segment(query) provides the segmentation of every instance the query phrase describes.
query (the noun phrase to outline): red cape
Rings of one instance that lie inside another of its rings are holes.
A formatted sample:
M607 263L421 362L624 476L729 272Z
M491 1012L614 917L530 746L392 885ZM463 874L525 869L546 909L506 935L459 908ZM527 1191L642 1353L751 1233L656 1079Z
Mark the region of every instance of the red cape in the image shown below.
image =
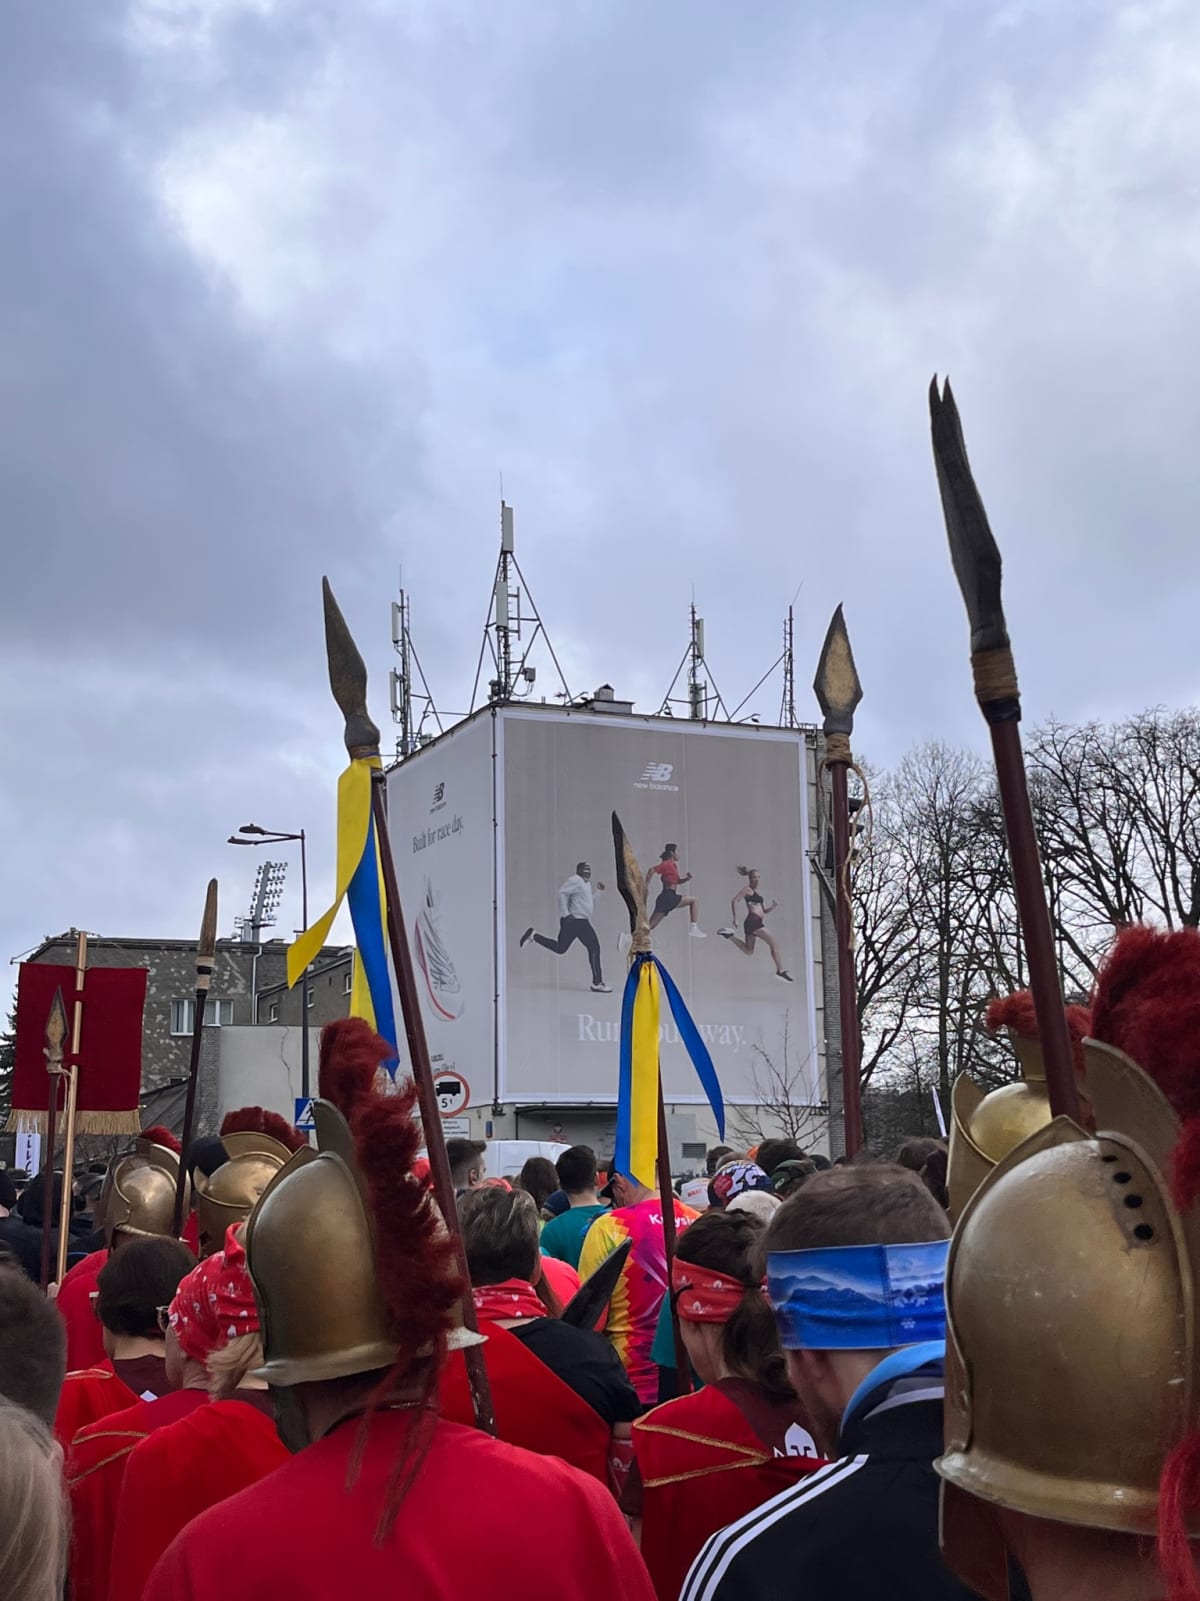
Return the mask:
M96 1366L67 1373L60 1396L54 1424L54 1434L66 1452L78 1432L111 1413L127 1409L134 1405L137 1398L117 1376L110 1361L103 1357Z
M661 1405L633 1424L634 1451L643 1493L641 1550L660 1601L677 1601L692 1563L709 1537L824 1464L821 1458L773 1455L733 1401L711 1385Z
M608 1485L608 1454L611 1432L607 1423L519 1340L508 1330L481 1320L480 1331L488 1337L483 1352L492 1393L498 1438L542 1455L557 1456ZM474 1418L463 1352L452 1353L442 1373L439 1391L439 1411L447 1420L470 1426Z
M110 1254L106 1248L91 1253L71 1268L65 1276L57 1294L56 1303L67 1329L67 1371L80 1370L101 1364L105 1356L102 1327L95 1315L90 1297L97 1286L98 1277Z
M289 1453L278 1438L273 1420L252 1404L232 1398L201 1407L137 1445L128 1460L116 1518L107 1601L141 1601L144 1585L155 1564L182 1528L202 1512L255 1483L289 1459Z
M178 1390L152 1401L139 1401L124 1410L111 1413L78 1433L67 1457L65 1472L71 1507L70 1593L73 1601L105 1601L118 1503L124 1474L135 1447L154 1430L174 1422L208 1400L204 1391Z
M263 1601L264 1596L310 1601L353 1596L355 1601L496 1601L654 1601L649 1579L612 1495L592 1479L553 1459L524 1452L472 1429L436 1419L419 1467L390 1527L377 1538L395 1468L406 1456L414 1413L390 1409L361 1422L349 1419L255 1486L207 1511L185 1528L158 1564L145 1589L142 1601ZM352 1473L357 1448L361 1447L361 1465Z

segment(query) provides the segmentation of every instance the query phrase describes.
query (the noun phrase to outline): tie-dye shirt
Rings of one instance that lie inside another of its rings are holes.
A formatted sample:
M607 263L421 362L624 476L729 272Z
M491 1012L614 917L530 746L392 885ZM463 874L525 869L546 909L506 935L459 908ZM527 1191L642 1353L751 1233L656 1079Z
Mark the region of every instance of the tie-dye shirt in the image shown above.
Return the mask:
M658 1196L652 1196L635 1205L611 1211L597 1218L586 1233L578 1269L585 1281L626 1238L634 1242L610 1303L606 1331L643 1404L656 1404L658 1397L658 1373L651 1352L656 1326L668 1284L661 1203ZM676 1199L674 1203L677 1231L684 1228L699 1215Z

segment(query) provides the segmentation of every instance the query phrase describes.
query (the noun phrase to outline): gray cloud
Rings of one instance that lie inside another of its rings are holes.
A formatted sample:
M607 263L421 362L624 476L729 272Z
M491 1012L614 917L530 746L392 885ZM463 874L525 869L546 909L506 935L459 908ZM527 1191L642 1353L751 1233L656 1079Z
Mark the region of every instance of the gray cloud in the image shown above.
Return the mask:
M242 820L311 826L316 875L328 868L338 730L324 683L317 578L328 569L371 661L378 717L386 715L387 603L403 561L422 653L443 706L463 708L494 557L499 473L517 510L518 550L575 689L606 679L656 703L682 651L693 583L721 690L736 702L776 655L783 610L799 582L803 684L834 603L844 599L867 695L862 746L884 760L918 737L982 738L967 681L965 623L945 554L927 443L923 390L934 369L953 373L978 474L1007 560L1009 611L1030 715L1096 716L1195 698L1196 522L1197 168L1200 122L1189 75L1200 24L1183 4L848 4L834 14L771 2L740 13L715 2L338 6L313 0L135 0L64 10L23 0L0 23L0 201L8 225L0 271L0 479L4 525L0 815L9 844L0 923L10 953L73 920L107 932L190 932L211 870L227 878L225 925L248 893L251 865L219 843ZM777 688L748 708L773 715Z

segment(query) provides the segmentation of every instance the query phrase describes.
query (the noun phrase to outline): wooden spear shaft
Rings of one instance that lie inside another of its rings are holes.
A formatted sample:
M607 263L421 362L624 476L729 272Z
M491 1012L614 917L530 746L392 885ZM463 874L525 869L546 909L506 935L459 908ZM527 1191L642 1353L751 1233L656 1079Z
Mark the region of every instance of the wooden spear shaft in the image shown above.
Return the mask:
M433 1080L430 1057L390 843L384 791L386 780L381 770L372 774L372 809L384 883L387 929L412 1070L416 1087L435 1198L454 1242L463 1281L462 1318L467 1330L478 1332L466 1254L457 1209L456 1195ZM463 1353L477 1426L493 1435L496 1431L494 1409L482 1346L468 1346Z
M87 934L81 930L77 935L76 982L73 1010L70 1062L66 1078L66 1096L64 1138L63 1186L60 1206L56 1280L60 1285L65 1275L73 1194L73 1166L84 997L83 992L86 975L87 951Z
M845 1153L850 1159L861 1150L863 1142L860 1077L861 1060L850 884L850 864L851 856L847 762L830 761L832 825L835 869L835 913L838 968Z
M188 1180L187 1155L193 1138L206 1004L215 966L216 932L218 905L218 882L213 878L208 885L201 929L197 947L193 1026L184 1114L181 1135L181 1149L174 1202L172 1232L178 1238L182 1231Z
M675 1258L677 1233L670 1165L667 1123L660 1060L658 1098L658 1142L659 1150L657 1168L660 1202L662 1211L665 1253L668 1276L667 1290L672 1330L679 1394L690 1394L692 1389L690 1364L683 1338L677 1303L671 1288L670 1278L671 1266Z

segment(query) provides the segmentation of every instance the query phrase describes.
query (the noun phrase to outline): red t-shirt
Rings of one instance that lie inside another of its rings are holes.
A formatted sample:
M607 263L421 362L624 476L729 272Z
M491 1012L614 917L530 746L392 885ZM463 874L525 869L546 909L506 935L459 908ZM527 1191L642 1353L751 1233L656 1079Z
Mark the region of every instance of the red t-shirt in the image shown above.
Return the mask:
M185 1528L160 1561L143 1591L143 1601L260 1601L267 1595L309 1601L351 1596L360 1601L500 1601L655 1601L648 1574L611 1493L603 1485L554 1458L530 1454L469 1428L436 1419L421 1463L387 1531L379 1538L380 1520L409 1438L413 1413L390 1409L363 1422L349 1419L256 1485L208 1510ZM357 1473L350 1472L359 1446L363 1452Z
M272 1416L245 1400L232 1398L203 1406L136 1446L128 1461L115 1523L107 1601L139 1601L151 1571L179 1532L197 1515L256 1483L290 1458L278 1436Z
M671 857L653 866L650 870L651 875L657 873L660 877L664 887L674 889L678 887L681 877L678 862Z

